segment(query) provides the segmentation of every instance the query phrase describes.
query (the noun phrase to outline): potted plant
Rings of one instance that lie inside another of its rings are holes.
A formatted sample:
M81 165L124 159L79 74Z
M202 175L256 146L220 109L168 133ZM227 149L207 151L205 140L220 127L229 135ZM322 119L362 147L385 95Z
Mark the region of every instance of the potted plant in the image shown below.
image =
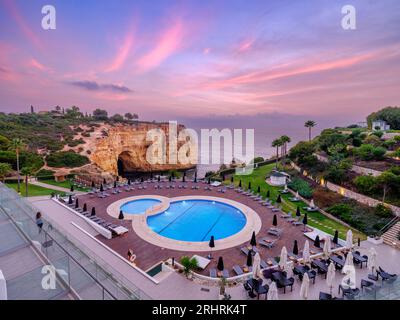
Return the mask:
M183 256L180 261L183 267L183 272L187 278L192 278L191 271L196 269L197 267L198 269L198 262L196 258L190 258L187 256Z

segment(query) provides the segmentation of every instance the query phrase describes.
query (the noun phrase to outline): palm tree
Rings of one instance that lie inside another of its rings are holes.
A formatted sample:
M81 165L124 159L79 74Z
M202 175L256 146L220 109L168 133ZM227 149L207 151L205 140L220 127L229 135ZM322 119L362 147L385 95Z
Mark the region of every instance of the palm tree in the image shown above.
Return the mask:
M284 143L280 140L282 139L276 139L274 140L273 140L271 145L273 146L271 147L276 147L276 170L278 167L279 151L279 146L280 148L283 144Z
M282 140L283 146L283 156L286 156L287 154L287 144L291 142L291 138L289 136L285 135L284 135L280 137L281 142Z
M0 163L0 177L2 180L4 184L5 181L5 176L12 171L11 165L7 163Z
M305 122L304 126L309 129L309 141L311 141L311 131L314 126L316 126L316 122L311 120L309 120Z
M29 177L34 173L34 169L31 167L23 167L21 170L22 175L26 176L25 177L25 196L28 197L28 185Z
M16 154L17 166L18 185L17 192L20 193L20 170L19 165L20 167L19 160L20 151L23 149L24 149L25 145L22 139L18 138L16 138L11 141L11 149L15 151Z

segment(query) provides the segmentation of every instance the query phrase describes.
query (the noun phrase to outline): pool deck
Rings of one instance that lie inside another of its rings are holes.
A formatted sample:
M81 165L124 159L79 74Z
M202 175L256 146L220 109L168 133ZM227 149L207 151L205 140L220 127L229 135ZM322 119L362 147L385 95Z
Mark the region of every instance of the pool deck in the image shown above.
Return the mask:
M138 267L146 271L159 262L171 258L175 258L178 262L180 258L185 255L191 256L197 254L204 256L208 255L210 251L205 251L203 254L198 252L185 252L163 248L152 244L144 240L136 234L132 228L132 222L128 220L121 221L108 215L106 210L109 205L121 199L133 196L146 195L158 195L166 197L195 196L208 196L217 197L234 200L247 206L254 210L259 216L263 225L257 236L258 239L265 237L274 237L267 234L267 229L272 227L273 214L272 210L260 205L258 202L233 190L229 189L224 193L217 192L217 186L210 191L204 190L205 183L196 183L201 188L198 190L191 190L192 182L187 182L188 189L154 189L154 183L147 183L147 189L139 190L135 185L135 190L127 192L125 190L118 194L111 194L109 197L101 199L87 195L80 195L79 200L81 205L86 203L90 211L93 205L96 209L97 216L101 217L111 222L125 226L130 231L126 234L109 240L99 235L96 238L120 254L125 257L129 249L133 250L137 257L135 262ZM270 249L260 246L258 248L262 259L266 260L273 257L279 256L282 246L286 246L288 253L292 251L294 240L298 240L299 250L302 250L306 238L303 233L303 226L294 226L281 217L277 211L278 227L283 230L282 236L278 240L274 248ZM235 265L245 266L247 257L239 250L243 246L248 246L250 239L237 246L228 249L220 250L215 247L212 253L214 258L206 269L200 273L208 276L210 268L216 268L217 261L219 256L223 256L225 268L229 271L230 276L235 276L231 268ZM181 184L179 181L174 184L177 185ZM164 186L170 183L164 182Z

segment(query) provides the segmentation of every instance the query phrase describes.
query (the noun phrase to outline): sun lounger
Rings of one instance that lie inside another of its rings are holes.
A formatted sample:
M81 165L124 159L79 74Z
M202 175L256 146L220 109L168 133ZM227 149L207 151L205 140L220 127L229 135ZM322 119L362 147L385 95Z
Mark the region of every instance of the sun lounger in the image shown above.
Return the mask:
M269 228L267 232L267 233L272 235L277 236L279 237L282 233L282 229L280 229L272 227L273 228Z
M382 279L382 281L387 281L391 282L397 279L397 274L392 274L385 272L380 266L377 271L378 277L379 275Z
M269 249L273 248L275 246L276 240L262 239L259 242L259 244L263 246L268 248Z
M234 265L233 267L233 271L237 274L235 275L242 275L244 273L242 269L239 265Z

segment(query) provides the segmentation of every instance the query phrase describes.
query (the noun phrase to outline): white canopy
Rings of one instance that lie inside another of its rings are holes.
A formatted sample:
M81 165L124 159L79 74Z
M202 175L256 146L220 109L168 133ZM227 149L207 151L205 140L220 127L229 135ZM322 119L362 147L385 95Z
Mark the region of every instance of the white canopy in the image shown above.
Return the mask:
M267 295L267 300L279 300L278 295L278 291L275 282L272 282L269 287L269 289Z
M285 269L287 262L287 250L285 246L283 246L281 250L279 265L279 266L281 269Z
M306 239L303 251L303 259L304 263L310 263L310 256L309 241L307 240Z
M325 239L324 243L323 252L325 256L325 257L329 257L330 256L331 248L331 240L329 236L326 236Z
M351 252L350 251L347 255L345 262L345 265L343 266L353 267L354 269L353 256ZM343 273L345 273L344 271Z
M261 259L259 253L257 252L254 257L253 261L252 272L253 274L253 278L260 278L261 273L261 269L260 265Z
M311 199L310 204L310 208L315 208L315 205L313 199Z
M371 247L369 251L368 262L367 260L368 268L372 273L377 270L378 267L377 262L377 253L375 249L376 248Z
M349 229L346 235L346 248L348 249L352 249L353 245L353 234L351 230Z
M327 275L326 278L326 282L330 290L331 295L332 293L333 284L335 277L335 273L336 269L334 264L335 263L331 262L328 267Z
M302 282L300 290L300 297L305 300L309 299L308 298L309 292L309 285L310 281L309 278L308 273L304 273Z

